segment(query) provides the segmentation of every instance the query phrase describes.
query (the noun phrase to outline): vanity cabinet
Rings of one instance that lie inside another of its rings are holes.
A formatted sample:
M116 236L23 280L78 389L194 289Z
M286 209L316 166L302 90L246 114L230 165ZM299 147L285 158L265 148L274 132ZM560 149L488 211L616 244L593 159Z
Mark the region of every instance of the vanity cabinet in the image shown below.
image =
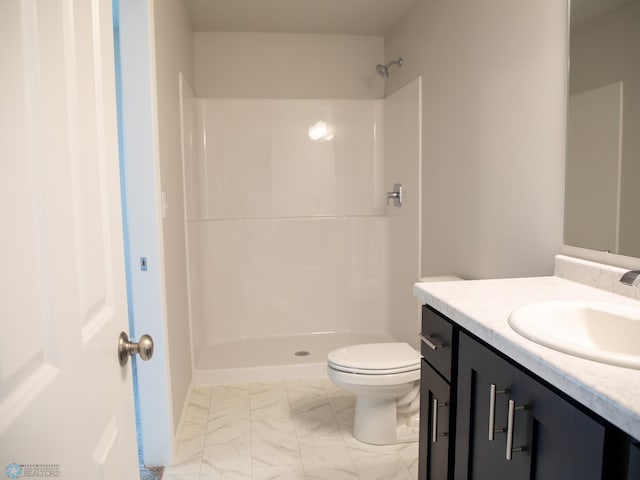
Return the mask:
M588 479L602 479L606 427L517 367L467 335L461 332L459 343L458 388L457 418L458 422L455 451L456 463L455 476L456 480L475 479L511 480L537 478L546 480Z
M421 385L426 385L421 391L420 420L420 451L419 478L433 480L449 480L449 463L451 448L452 432L450 420L452 419L451 410L451 386L423 359L421 370Z
M453 446L455 427L455 385L451 386L451 377L455 377L457 369L457 332L449 321L425 305L422 312L421 351L423 358L421 368L420 433L419 480L448 480L452 478L453 468Z
M640 480L640 445L623 432L469 333L426 304L422 310L422 345L419 480L510 480L527 479L556 480Z
M640 443L636 442L631 442L629 449L629 458L628 469L627 473L626 480L636 480L640 479Z

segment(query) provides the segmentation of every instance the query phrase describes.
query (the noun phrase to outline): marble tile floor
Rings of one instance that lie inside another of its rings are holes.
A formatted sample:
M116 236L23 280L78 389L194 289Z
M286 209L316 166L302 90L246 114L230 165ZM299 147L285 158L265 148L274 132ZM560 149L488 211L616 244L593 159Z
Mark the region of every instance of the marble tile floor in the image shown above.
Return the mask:
M191 393L177 447L177 464L164 469L163 480L212 480L216 479L293 480L417 480L418 443L377 446L366 444L354 439L351 433L355 396L337 389L327 378L319 378L279 382L197 387Z

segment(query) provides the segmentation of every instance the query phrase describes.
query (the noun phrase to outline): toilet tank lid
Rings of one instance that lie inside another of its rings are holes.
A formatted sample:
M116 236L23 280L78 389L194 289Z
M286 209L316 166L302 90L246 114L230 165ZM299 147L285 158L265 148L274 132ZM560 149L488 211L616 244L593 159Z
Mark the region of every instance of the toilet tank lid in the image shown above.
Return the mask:
M364 370L385 370L396 369L415 365L420 363L420 354L407 343L394 342L392 343L378 343L353 345L337 349L329 352L328 357L329 363L339 366Z

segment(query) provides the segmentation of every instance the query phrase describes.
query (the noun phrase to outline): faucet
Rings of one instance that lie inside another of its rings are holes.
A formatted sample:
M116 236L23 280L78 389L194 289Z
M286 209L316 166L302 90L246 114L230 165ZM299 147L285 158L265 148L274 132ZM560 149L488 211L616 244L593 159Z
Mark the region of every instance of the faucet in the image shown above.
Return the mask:
M625 272L619 281L625 285L632 286L640 288L640 270L634 270Z

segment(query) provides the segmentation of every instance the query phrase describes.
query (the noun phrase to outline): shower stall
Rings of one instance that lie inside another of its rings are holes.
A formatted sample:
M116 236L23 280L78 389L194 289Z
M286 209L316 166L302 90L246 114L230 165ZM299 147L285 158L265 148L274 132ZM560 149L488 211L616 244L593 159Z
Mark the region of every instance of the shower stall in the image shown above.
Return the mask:
M420 209L420 84L419 78L383 100L273 99L196 99L186 86L182 91L183 159L186 199L192 341L195 368L194 381L198 384L264 380L324 373L327 352L349 344L399 340L418 346L419 310L410 290L419 277ZM402 183L406 201L399 207L387 202L387 191Z

